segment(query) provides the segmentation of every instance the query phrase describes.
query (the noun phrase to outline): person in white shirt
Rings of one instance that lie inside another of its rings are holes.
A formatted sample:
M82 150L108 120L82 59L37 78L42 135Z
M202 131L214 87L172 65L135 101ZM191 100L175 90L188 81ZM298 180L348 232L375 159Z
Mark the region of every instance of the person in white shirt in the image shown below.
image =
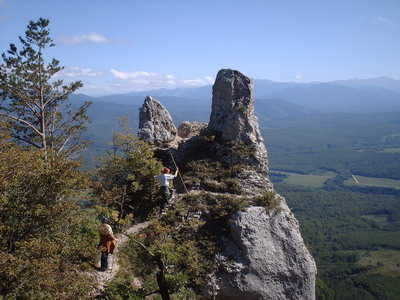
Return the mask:
M170 186L170 181L171 181L178 176L179 169L177 168L174 175L170 174L170 172L171 172L169 168L164 168L163 173L159 175L153 176L159 181L160 185L160 190L163 200L163 202L160 209L162 211L169 202L173 195L174 191Z

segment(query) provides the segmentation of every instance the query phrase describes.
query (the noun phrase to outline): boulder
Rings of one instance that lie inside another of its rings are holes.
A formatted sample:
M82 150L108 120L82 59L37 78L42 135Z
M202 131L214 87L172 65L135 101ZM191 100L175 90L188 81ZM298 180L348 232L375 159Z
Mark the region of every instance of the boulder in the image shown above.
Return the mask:
M314 261L305 246L299 230L299 224L288 208L283 198L281 204L282 211L278 213L274 211L266 212L265 208L253 206L243 212L239 212L232 216L230 224L230 236L222 239L223 251L215 258L219 268L211 277L209 288L209 297L212 293L216 299L243 300L269 299L273 300L284 299L315 299L315 282L316 266Z

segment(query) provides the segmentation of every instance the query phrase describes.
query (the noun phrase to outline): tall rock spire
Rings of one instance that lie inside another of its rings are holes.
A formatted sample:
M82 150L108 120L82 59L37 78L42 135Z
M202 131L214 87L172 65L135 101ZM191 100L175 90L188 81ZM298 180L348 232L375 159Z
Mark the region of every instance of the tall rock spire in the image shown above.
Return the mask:
M268 162L267 153L264 142L259 130L258 120L254 113L254 91L252 80L238 71L230 69L223 69L218 72L213 88L212 110L208 127L209 129L217 131L221 133L221 138L228 141L230 140L240 142L252 146L255 150L255 156L260 168L267 172L268 170Z

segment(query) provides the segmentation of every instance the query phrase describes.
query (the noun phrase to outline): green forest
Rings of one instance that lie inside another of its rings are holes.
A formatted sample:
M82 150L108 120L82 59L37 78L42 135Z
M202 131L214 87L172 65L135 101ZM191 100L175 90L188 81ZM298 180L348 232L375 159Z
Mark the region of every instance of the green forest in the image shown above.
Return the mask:
M270 177L277 192L284 196L289 206L299 221L302 235L309 249L316 260L318 269L317 292L317 299L397 299L400 292L400 192L397 184L400 177L400 153L395 149L400 149L400 142L398 136L400 129L398 122L394 123L388 114L387 121L374 124L359 124L345 128L338 126L291 128L270 128L262 130L269 151L270 167ZM368 185L359 184L347 185L353 175L357 176L361 175L372 179ZM392 179L393 186L379 186L383 179Z

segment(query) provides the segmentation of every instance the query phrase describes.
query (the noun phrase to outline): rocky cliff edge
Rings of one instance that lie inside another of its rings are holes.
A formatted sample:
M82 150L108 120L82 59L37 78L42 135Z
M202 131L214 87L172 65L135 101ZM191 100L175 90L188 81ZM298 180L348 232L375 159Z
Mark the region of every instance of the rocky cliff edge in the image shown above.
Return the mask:
M234 179L239 183L231 193L241 197L259 197L267 192L274 193L279 202L279 206L268 210L260 206L251 206L245 211L238 212L231 216L229 235L221 237L221 251L215 258L217 268L210 276L209 284L205 289L204 299L275 299L315 299L315 287L316 265L305 245L300 233L298 222L288 207L284 198L276 194L268 177L268 155L258 127L258 121L254 114L254 96L252 80L236 70L224 69L218 72L213 88L212 109L209 124L185 122L177 130L168 111L155 99L147 97L140 113L139 136L158 149L162 149L165 153L173 154L181 161L185 161L202 136L207 136L207 144L201 144L200 152L209 150L215 161L222 162L225 166L236 165ZM201 185L191 185L188 190L203 189ZM241 148L241 155L237 154Z

